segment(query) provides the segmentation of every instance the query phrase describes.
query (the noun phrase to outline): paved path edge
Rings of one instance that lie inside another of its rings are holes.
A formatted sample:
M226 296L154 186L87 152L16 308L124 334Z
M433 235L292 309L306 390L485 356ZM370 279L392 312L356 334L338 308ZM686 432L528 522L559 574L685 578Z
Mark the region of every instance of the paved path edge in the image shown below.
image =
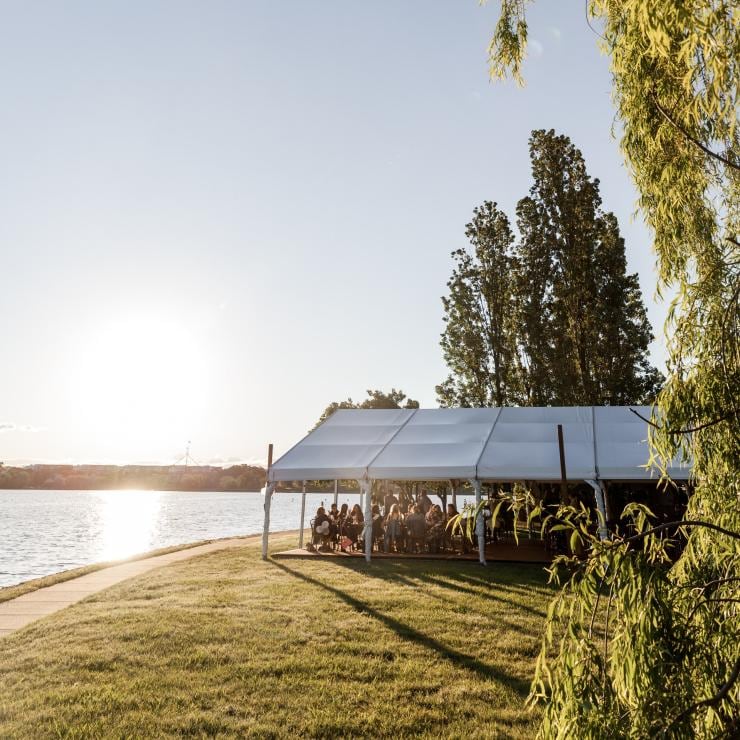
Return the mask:
M205 544L188 547L168 553L110 566L96 571L29 592L4 602L0 603L0 637L9 634L39 619L74 604L91 595L124 581L160 567L202 555L252 543L261 539L261 535L244 536L218 540Z

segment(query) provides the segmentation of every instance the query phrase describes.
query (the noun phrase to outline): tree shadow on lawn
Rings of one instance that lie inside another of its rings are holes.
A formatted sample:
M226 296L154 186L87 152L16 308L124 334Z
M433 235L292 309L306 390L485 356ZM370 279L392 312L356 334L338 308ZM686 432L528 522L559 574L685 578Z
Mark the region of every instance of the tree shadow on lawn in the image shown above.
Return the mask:
M532 607L516 599L517 594L530 597L535 593L534 589L544 590L543 597L549 600L551 587L546 584L546 578L540 565L525 565L517 564L513 572L518 578L518 585L497 580L500 576L495 567L481 570L476 576L460 571L460 562L448 563L437 561L395 561L387 560L371 563L369 567L364 561L335 558L332 563L364 575L407 585L418 585L418 581L450 590L458 593L495 601L508 605L543 620L546 616L546 610ZM473 568L479 569L478 564L471 564Z
M482 594L480 590L426 574L420 574L418 578L431 585L437 586L455 591L459 593L466 594L496 601L508 605L537 617L545 619L546 614L544 610L539 610L517 601L492 592ZM487 584L490 589L496 588L497 584Z
M536 616L544 618L544 612L539 613L527 607L500 596L489 594L482 594L471 589L459 588L447 582L442 581L437 584L455 591L505 603L526 611L530 611ZM414 580L410 577L399 573L377 572L370 575L404 586L412 588L419 588L421 584L418 580ZM425 596L445 604L448 609L454 609L460 604L455 599L426 589ZM528 634L532 634L527 628L499 615L496 622L510 630ZM364 572L347 563L339 562L331 564L347 567L358 574ZM474 610L483 617L488 617L489 613L479 608ZM435 580L424 578L423 582L435 586Z
M450 578L475 587L495 587L502 590L517 593L530 594L534 588L546 595L551 595L555 589L547 583L548 577L544 568L541 564L518 564L513 567L507 564L495 563L483 568L478 568L463 572L459 568L443 574ZM502 575L500 571L502 566L506 573Z
M457 667L463 668L476 674L481 678L494 680L509 687L523 699L528 695L530 686L529 682L511 675L474 657L448 647L433 638L406 624L374 608L344 591L291 568L272 559L271 564L286 573L311 585L325 590L343 601L358 613L369 615L404 639L415 643L436 653Z

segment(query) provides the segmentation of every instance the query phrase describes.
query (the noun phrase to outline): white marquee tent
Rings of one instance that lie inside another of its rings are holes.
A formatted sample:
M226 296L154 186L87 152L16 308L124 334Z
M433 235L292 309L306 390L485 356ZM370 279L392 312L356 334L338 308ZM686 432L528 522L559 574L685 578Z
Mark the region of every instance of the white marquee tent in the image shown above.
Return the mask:
M658 478L658 471L649 465L648 430L649 407L535 407L365 410L339 409L274 463L269 470L265 498L265 526L263 536L263 554L266 558L271 498L278 482L288 481L357 479L365 502L366 521L371 521L370 488L374 480L470 480L479 501L481 481L561 481L562 475L558 426L562 428L564 464L568 480L588 482L594 489L598 506L603 511L602 481L642 481ZM667 473L675 480L688 480L691 467L674 460ZM370 559L371 535L366 535L366 558Z

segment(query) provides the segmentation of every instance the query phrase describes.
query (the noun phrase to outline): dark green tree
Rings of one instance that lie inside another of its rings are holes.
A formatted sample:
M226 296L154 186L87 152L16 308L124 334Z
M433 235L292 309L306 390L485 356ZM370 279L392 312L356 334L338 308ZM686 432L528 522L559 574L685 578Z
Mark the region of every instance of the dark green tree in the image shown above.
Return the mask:
M413 409L419 408L419 402L407 397L403 391L393 388L387 393L380 390L366 390L368 398L356 403L350 398L343 401L330 403L321 415L314 428L320 424L332 414L336 409L396 409L400 408Z
M653 337L641 296L637 276L626 272L625 248L615 216L602 210L598 181L589 177L581 152L566 137L542 130L533 132L529 142L534 185L516 208L520 238L516 243L507 218L495 203L487 202L477 209L465 232L472 248L454 251L455 268L448 284L449 294L443 298L445 327L440 344L451 375L436 389L440 403L445 406L562 405L638 404L654 400L662 377L647 361L648 346Z
M447 379L436 389L440 403L444 406L485 407L517 403L520 399L517 367L515 327L513 323L513 289L512 254L514 239L507 216L495 203L488 201L474 210L473 219L466 227L465 233L473 250L459 249L452 253L455 264L452 276L448 282L449 294L443 298L445 329L441 341L444 358L451 372Z
M517 222L521 237L517 247L516 271L517 323L520 332L519 345L527 401L534 405L592 405L652 402L659 388L661 376L647 361L648 346L653 337L642 300L636 275L627 274L624 243L614 214L603 212L598 180L589 177L582 154L567 137L539 129L529 137L533 182L529 195L517 205Z

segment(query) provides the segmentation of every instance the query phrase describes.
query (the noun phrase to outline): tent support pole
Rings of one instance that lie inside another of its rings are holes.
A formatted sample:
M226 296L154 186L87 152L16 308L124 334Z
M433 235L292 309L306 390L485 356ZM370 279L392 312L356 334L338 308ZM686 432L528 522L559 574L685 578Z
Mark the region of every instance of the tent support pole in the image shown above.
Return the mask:
M477 515L475 528L477 533L479 556L479 563L486 566L485 551L485 521L482 512L479 510ZM480 505L482 500L481 493L481 482L476 479L471 480L471 482L475 493L476 507L477 509Z
M338 480L334 480L334 498L333 502L336 507L338 504Z
M268 482L265 487L264 500L264 519L262 543L262 559L267 560L269 533L271 500L276 484Z
M456 481L452 480L450 481L451 491L451 500L452 504L457 511L457 490Z
M561 503L566 503L568 490L565 457L563 430L562 424L557 424L557 434L559 451L559 455L561 475Z
M608 539L608 531L606 525L606 511L604 493L602 486L601 481L587 480L586 482L593 488L595 497L598 515L598 531L600 540L604 541Z
M300 521L299 538L299 548L303 548L304 538L305 504L306 506L306 481L304 480L302 484L301 509Z
M364 498L364 523L365 529L364 533L365 545L365 559L368 564L371 560L373 537L372 504L372 497L371 493L372 487L372 481L364 479L360 482L361 491Z
M263 503L264 513L263 538L262 543L262 560L267 559L269 533L271 500L276 484L270 482L270 476L273 460L273 443L269 443L268 448L268 454L264 499Z
M609 483L599 480L599 484L602 490L604 498L605 509L606 517L607 522L612 519L611 512L612 508L610 503L609 492Z

